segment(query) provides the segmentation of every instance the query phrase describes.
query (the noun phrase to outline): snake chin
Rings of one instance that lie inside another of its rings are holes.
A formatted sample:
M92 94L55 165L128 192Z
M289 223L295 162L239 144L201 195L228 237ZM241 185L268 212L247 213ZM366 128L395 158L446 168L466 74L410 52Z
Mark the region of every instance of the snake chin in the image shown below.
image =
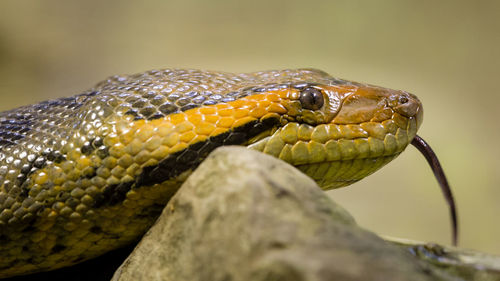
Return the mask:
M326 190L338 188L350 185L368 176L381 168L399 155L399 153L392 155L373 158L366 158L325 162L300 165L296 166L296 167L313 179L322 189Z

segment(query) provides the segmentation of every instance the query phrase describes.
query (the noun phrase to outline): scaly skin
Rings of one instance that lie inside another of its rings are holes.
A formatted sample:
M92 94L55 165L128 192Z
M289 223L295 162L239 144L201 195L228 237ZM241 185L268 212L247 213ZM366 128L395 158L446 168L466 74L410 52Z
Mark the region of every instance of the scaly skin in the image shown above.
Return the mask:
M222 145L243 145L278 157L296 166L314 179L325 189L348 185L372 173L401 153L414 137L422 119L422 107L417 98L407 93L333 78L321 71L309 69L274 71L240 74L191 70L169 69L142 73L136 75L112 77L80 95L18 108L0 114L0 278L59 268L89 259L137 240L152 224L170 198L196 166L215 148Z

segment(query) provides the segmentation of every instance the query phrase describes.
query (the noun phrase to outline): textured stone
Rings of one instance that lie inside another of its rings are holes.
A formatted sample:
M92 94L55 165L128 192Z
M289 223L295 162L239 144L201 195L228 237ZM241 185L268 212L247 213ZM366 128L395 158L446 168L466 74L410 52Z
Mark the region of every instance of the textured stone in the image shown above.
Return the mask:
M169 203L158 220L115 274L112 280L179 280L202 281L285 280L289 281L352 280L454 280L417 260L407 252L386 242L374 234L358 227L347 212L329 199L312 180L293 167L275 158L239 147L223 147L212 153L190 177Z

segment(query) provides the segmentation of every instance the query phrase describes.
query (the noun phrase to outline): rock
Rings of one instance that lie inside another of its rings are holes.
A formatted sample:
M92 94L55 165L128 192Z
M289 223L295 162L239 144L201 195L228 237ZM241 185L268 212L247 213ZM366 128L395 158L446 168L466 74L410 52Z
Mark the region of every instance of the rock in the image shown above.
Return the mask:
M462 280L473 281L500 281L500 256L485 253L468 249L440 245L433 243L429 243L400 238L388 237L384 237L385 240L412 253L415 257L428 264Z
M416 259L407 252L385 241L374 234L357 226L352 218L343 208L331 201L312 180L293 167L273 157L241 147L222 147L211 154L189 178L169 203L158 220L111 279L116 281L135 280L243 281L284 280L290 281L351 280L456 280Z

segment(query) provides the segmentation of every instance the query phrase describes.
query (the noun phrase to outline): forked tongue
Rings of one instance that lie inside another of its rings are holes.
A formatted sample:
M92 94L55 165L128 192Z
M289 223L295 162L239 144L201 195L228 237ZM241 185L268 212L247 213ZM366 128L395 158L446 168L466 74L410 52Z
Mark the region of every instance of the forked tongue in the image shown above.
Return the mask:
M434 174L440 186L444 196L448 204L450 212L451 217L452 229L452 241L453 245L457 246L458 236L458 228L456 207L452 192L440 163L436 155L431 148L422 138L417 135L412 141L411 144L415 146L424 156L431 167Z

